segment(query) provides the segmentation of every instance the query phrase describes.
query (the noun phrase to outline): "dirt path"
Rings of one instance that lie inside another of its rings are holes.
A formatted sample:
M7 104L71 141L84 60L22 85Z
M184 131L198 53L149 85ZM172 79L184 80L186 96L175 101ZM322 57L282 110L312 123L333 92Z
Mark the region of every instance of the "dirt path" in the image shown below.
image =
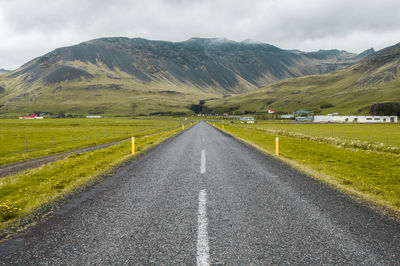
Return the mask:
M130 140L130 138L123 140L102 144L81 148L66 152L49 156L33 159L26 161L16 163L3 166L0 167L0 178L7 176L14 175L25 170L37 168L45 164L63 159L70 155L80 153L92 151L99 149L105 148Z
M77 149L62 153L38 158L25 161L2 166L0 166L0 178L3 177L14 175L25 170L37 168L48 163L64 159L68 156L74 154L88 152L93 151L99 149L105 148L127 141L131 140L131 138L127 138L122 140L108 143L91 146ZM178 128L182 126L178 126L179 127L170 128L142 136L139 137L142 137L150 136Z

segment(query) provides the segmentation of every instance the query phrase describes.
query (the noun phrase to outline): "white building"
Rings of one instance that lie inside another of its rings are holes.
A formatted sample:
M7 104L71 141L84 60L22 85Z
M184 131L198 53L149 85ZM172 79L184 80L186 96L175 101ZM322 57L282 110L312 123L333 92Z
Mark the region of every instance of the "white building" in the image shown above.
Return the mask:
M255 122L254 117L242 117L241 120L242 122L249 123L254 123Z
M343 116L330 115L326 116L314 116L314 120L313 121L317 123L398 123L398 116Z
M281 115L281 119L293 119L294 117L295 116L291 114L287 114L285 115Z

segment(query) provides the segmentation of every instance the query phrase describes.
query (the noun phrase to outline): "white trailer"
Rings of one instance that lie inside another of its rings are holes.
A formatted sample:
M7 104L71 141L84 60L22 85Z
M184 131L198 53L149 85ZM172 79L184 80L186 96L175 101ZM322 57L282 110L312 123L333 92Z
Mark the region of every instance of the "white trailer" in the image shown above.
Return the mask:
M314 116L314 118L313 122L318 123L398 123L398 116L335 116L328 115L326 116Z

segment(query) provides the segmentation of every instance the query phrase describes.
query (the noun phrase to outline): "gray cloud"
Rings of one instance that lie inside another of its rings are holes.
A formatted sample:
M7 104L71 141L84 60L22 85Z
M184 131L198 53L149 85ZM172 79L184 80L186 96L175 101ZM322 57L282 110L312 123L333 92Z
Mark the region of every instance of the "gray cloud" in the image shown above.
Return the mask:
M0 0L0 68L13 69L34 58L61 46L71 45L92 39L107 36L141 37L151 39L180 41L193 37L224 37L238 41L250 38L288 49L312 50L336 48L356 52L372 47L379 49L399 42L400 32L400 2L396 0L365 0L361 1L349 0L256 0L249 1L235 0L115 0L111 1L97 0L86 1L76 0Z

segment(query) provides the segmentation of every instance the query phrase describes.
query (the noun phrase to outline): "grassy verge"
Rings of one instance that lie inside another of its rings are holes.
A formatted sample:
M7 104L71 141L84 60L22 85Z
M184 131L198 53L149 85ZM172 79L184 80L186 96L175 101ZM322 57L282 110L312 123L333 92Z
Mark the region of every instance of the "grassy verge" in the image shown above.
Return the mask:
M183 122L172 118L158 119L62 119L24 120L0 119L0 160L0 165L4 165L64 152L76 149L125 139L131 136L135 136L139 137L160 131L170 129L178 126Z
M264 131L251 128L240 127L232 125L224 125L224 130L236 137L244 141L269 154L273 154L275 147L275 138L279 135L280 143L280 154L279 158L296 168L342 191L354 196L366 202L372 203L376 206L387 207L387 211L400 218L400 156L397 154L365 150L353 148L348 148L338 145L323 143L313 140L273 134ZM222 126L217 124L218 128Z
M302 135L322 139L336 139L343 142L363 143L361 145L368 145L379 146L384 149L400 149L400 124L396 123L382 123L376 124L372 123L368 124L334 123L323 124L313 123L308 123L298 124L291 122L283 123L279 121L258 121L254 124L237 124L241 126L267 130L273 133L278 132L291 135Z
M60 199L78 189L84 188L87 185L101 178L101 176L112 170L112 168L131 158L131 142L126 142L107 148L86 153L73 155L64 160L54 162L37 169L29 170L17 175L0 179L0 230L5 232L7 228L15 227L22 223L23 219L27 219L35 212L47 205ZM136 156L153 147L181 131L181 127L171 130L147 136L136 138Z

